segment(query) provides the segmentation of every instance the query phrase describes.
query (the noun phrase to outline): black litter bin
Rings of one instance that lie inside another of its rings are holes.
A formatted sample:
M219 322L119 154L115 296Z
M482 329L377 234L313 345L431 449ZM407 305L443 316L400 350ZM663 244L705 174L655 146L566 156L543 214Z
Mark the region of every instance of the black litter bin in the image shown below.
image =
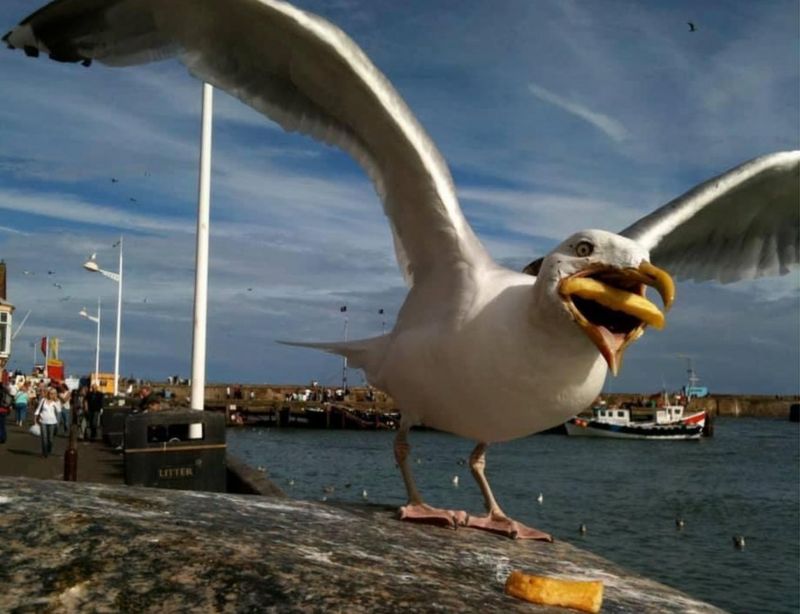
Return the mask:
M117 447L123 445L123 441L125 426L125 421L127 417L132 411L131 407L115 405L109 405L103 407L101 418L101 424L103 440L109 445L113 447Z
M151 487L221 492L226 491L226 461L225 419L222 414L191 410L172 410L131 414L125 420L125 484ZM190 438L192 424L199 424L201 430L199 438Z

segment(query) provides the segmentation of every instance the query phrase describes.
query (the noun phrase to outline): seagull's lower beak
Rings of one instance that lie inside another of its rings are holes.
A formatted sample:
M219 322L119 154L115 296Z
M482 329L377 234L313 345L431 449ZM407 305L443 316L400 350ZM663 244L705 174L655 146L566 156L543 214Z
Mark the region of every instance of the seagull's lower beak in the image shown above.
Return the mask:
M674 283L669 274L648 262L642 262L638 268L617 269L608 267L590 267L562 280L559 285L559 292L566 307L578 324L598 348L614 375L618 374L624 349L642 335L647 325L663 330L666 315L645 297L646 286L652 286L658 291L664 304L664 311L668 310L674 301L675 293Z

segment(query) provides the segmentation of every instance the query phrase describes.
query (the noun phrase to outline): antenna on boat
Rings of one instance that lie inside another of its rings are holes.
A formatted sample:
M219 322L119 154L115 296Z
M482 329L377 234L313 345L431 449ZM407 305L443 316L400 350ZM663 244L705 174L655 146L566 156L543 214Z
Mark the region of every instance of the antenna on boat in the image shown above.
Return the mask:
M685 358L687 362L687 383L685 390L687 400L695 396L705 396L707 393L707 389L698 386L700 379L697 375L693 367L692 357L684 354L678 354L678 358Z

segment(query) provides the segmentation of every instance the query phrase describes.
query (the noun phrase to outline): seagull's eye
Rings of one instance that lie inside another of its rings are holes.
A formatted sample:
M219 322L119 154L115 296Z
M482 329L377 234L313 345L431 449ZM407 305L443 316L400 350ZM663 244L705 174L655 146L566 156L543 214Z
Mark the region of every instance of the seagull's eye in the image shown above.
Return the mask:
M575 250L576 255L580 257L586 257L590 256L593 252L594 248L593 244L587 241L581 241L576 245Z

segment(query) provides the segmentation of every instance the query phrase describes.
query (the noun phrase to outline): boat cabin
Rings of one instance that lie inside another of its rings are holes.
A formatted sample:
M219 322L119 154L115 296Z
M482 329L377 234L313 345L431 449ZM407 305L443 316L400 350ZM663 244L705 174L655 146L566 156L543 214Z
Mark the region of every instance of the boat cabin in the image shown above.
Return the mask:
M634 408L599 406L593 408L593 416L597 421L609 424L625 425L642 422L653 422L657 424L669 424L682 421L684 414L684 408L679 405L667 405L662 407L638 407Z

